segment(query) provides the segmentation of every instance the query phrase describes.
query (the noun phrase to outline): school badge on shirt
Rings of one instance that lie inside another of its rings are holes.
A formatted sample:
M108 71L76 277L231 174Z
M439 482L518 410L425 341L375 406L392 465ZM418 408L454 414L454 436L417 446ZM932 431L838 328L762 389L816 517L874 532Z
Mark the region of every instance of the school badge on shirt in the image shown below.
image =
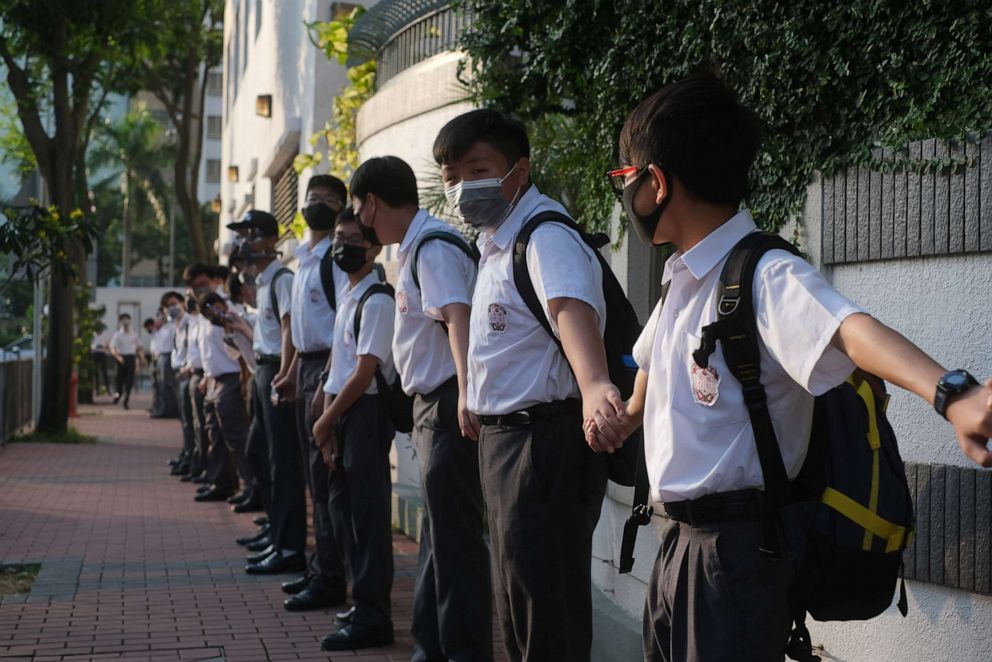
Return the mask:
M501 333L506 332L508 321L508 313L504 305L493 303L488 306L488 316L490 329L494 332Z
M396 291L396 302L397 308L401 314L407 314L409 309L408 304L408 299L405 291Z
M320 298L320 291L316 288L311 288L309 292L309 296L311 303L315 304L319 302Z
M691 374L693 397L696 403L704 406L711 407L716 403L719 397L719 389L720 375L712 365L705 368L701 367L693 361L690 370Z

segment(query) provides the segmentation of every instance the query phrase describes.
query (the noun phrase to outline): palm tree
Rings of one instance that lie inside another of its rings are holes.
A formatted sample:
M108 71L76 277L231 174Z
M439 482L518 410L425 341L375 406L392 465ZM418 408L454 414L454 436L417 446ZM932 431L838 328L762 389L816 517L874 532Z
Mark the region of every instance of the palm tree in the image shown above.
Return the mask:
M161 230L168 228L167 186L162 176L162 169L170 164L174 157L175 146L167 140L161 126L145 107L137 107L115 123L108 122L98 126L95 145L89 152L90 169L95 170L102 168L110 169L112 173L105 181L118 177L123 203L122 224L123 228L121 285L127 286L131 263L131 236L138 213L138 196L143 197L147 201Z

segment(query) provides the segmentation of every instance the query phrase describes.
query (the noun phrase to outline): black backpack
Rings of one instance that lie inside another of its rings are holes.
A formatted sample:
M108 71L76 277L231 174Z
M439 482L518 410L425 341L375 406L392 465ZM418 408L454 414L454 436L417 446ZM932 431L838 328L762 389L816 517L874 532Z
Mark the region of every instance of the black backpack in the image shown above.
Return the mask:
M475 263L477 264L480 256L475 245L467 242L461 237L453 233L442 230L436 230L426 233L420 240L414 250L412 258L411 273L413 281L418 290L420 289L419 272L418 267L420 254L423 247L427 242L434 240L439 240L452 245L459 249Z
M765 389L761 383L760 342L753 304L753 279L758 262L768 250L779 249L799 254L791 244L774 234L755 232L742 239L733 249L721 274L717 321L703 328L701 346L692 355L699 366L704 367L719 341L729 370L743 387L770 506L764 515L765 529L763 552L782 558L784 543L798 568L790 598L795 625L786 652L793 660L820 660L812 652L810 636L804 622L807 613L816 620L865 620L877 616L891 604L902 566L902 552L911 542L914 525L913 504L895 436L885 414L888 399L883 381L858 369L847 381L816 399L808 453L798 478L789 481L768 409ZM897 604L905 617L907 607L904 583Z
M333 274L333 260L330 246L322 258L319 264L319 274L322 287L324 291L327 302L332 311L336 311L336 289Z
M610 242L605 234L590 235L582 230L572 219L558 212L548 211L537 214L526 222L516 236L513 257L513 274L515 286L531 313L539 322L564 355L560 340L555 336L534 288L527 266L526 252L532 233L541 225L548 222L559 223L573 230L593 250L602 268L602 283L607 312L604 336L604 342L610 378L625 400L631 396L637 371L632 355L632 349L642 329L635 312L612 270L599 251ZM647 479L644 458L642 433L638 431L629 437L622 447L606 457L609 479L624 486L636 485L642 473L646 484Z
M413 428L413 398L405 393L401 387L401 381L398 375L392 384L388 383L382 373L381 368L377 366L375 376L378 392L386 398L387 406L397 432L410 433ZM358 341L364 305L369 298L376 294L386 294L392 298L396 298L393 287L387 283L381 282L372 284L360 297L355 313L353 332L356 345Z
M294 273L289 268L285 267L281 267L273 276L272 280L269 287L270 302L270 306L273 311L276 320L281 326L281 318L276 290L276 282L282 275Z

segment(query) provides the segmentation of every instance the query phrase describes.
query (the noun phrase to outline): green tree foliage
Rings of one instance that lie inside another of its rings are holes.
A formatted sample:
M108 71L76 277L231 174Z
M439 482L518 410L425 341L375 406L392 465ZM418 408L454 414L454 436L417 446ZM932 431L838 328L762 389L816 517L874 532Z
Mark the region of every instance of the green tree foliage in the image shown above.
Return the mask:
M648 92L704 68L718 72L763 122L763 149L752 172L752 191L747 203L764 226L775 229L800 211L807 184L816 171L830 172L846 164L868 162L875 146L895 146L920 138L960 139L966 132L988 130L992 122L992 6L987 2L860 0L839 3L720 0L550 0L538 3L527 0L462 0L458 4L475 18L462 42L471 57L470 70L462 72L480 103L512 111L530 124L538 184L560 194L587 225L604 227L614 204L603 172L617 164L617 139L626 115Z
M73 363L77 372L79 388L78 397L81 404L92 403L92 395L95 390L94 385L95 373L93 363L90 359L90 346L95 336L104 331L106 327L102 320L106 310L105 306L92 306L93 285L88 283L76 289L76 314L77 332L73 339Z

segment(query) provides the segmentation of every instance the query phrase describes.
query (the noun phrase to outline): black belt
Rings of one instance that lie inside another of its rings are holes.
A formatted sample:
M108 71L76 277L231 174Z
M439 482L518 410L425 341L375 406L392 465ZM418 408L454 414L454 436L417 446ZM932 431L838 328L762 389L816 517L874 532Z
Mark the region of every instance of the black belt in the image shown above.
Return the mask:
M204 369L200 368L198 369L194 369L193 372L194 375L201 377L205 375Z
M305 361L318 360L325 361L330 354L331 350L329 349L322 350L319 350L307 352L298 352L297 354L301 360Z
M502 415L484 415L479 417L482 424L487 425L510 426L526 426L538 420L581 413L581 401L577 399L568 399L547 403L543 403L521 410Z
M260 354L256 354L255 360L257 365L278 365L281 363L281 359L280 355Z
M765 500L764 492L756 489L749 489L706 495L696 499L664 503L662 507L666 515L670 518L693 526L724 521L754 521L762 519Z

